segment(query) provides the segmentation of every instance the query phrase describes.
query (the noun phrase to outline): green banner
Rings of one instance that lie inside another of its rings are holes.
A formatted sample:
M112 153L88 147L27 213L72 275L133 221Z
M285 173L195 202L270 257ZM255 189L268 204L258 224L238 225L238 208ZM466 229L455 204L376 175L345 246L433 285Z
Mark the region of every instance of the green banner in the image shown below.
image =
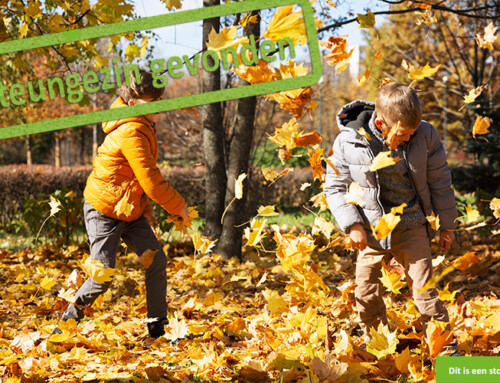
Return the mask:
M492 356L449 357L436 357L436 383L500 383L500 357Z
M309 74L297 77L238 87L168 99L121 108L117 108L10 126L0 128L0 139L4 139L14 137L62 129L147 114L156 113L206 104L306 87L315 84L320 78L322 74L322 64L313 11L309 0L247 0L239 2L204 8L177 12L134 20L30 38L0 43L0 55L13 52L51 46L66 43L142 30L148 30L160 27L246 12L294 4L298 5L302 9L309 48L312 70ZM14 85L11 90L11 97L15 98L19 90ZM94 83L95 76L87 79Z

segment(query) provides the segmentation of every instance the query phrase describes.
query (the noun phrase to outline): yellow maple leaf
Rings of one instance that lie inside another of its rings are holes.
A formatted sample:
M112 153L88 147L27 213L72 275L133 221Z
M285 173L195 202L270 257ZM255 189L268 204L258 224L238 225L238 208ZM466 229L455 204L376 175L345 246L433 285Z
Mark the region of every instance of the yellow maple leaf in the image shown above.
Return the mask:
M477 222L479 218L480 214L478 210L474 208L469 204L468 204L466 208L466 219L468 223L471 222Z
M395 352L397 344L399 343L396 332L391 333L387 325L380 323L377 329L370 327L370 334L371 338L366 344L366 350L374 355L379 359L383 359L386 355L392 354Z
M464 103L467 104L474 102L476 98L480 95L485 85L484 85L471 89L469 92L465 97L464 95Z
M173 8L180 9L181 9L182 6L181 1L183 0L161 0L165 5L170 12Z
M241 37L235 40L237 33L237 27L235 25L228 27L224 27L218 34L213 27L211 31L208 36L207 46L207 50L212 50L220 53L222 49L226 49L231 47L235 48L243 44L248 44L249 41L247 37Z
M237 68L234 67L232 70L236 73L244 80L252 84L255 84L273 81L281 79L281 75L279 71L263 59L259 59L258 64L249 66L241 65Z
M356 80L356 83L358 87L362 86L365 84L369 77L372 69L372 66L369 67L371 68L366 69L366 70L362 76L359 80Z
M198 230L194 230L191 235L191 239L192 239L195 250L198 253L205 254L207 253L214 247L217 240L213 241L209 238L201 235L201 234Z
M490 126L490 121L489 117L485 117L477 116L477 117L474 124L472 132L474 137L477 135L487 134Z
M261 35L265 38L270 38L274 43L281 39L287 38L287 37L292 39L294 45L300 44L303 45L307 43L307 35L303 15L301 10L299 11L293 12L294 4L277 8L276 12L268 26L267 30Z
M439 216L436 216L433 210L432 213L430 216L426 216L426 218L429 223L430 224L432 229L437 232L439 230L440 226L440 221Z
M127 189L124 195L120 200L115 206L114 208L114 212L118 217L119 218L122 216L128 217L132 215L132 212L134 208L133 204L129 202L130 200L130 196L131 190Z
M414 65L408 63L403 58L402 63L403 68L407 70L409 78L415 80L420 80L431 76L435 74L441 65L440 64L435 67L430 67L428 62L424 67L422 67L418 68L413 66Z
M116 274L116 270L112 268L105 268L102 262L95 260L90 257L87 257L84 262L79 262L82 269L89 277L100 283L104 283L112 280L112 276Z
M258 22L257 17L258 19L258 15L254 15L252 16L249 12L241 21L240 19L240 24L243 28L244 27L249 23L256 23Z
M430 320L427 324L426 333L426 337L429 348L430 354L433 358L439 354L443 348L453 340L453 333L448 330L443 330L445 323L434 320Z
M308 161L310 164L312 169L313 175L313 179L317 179L321 182L324 182L325 177L325 173L323 169L322 162L322 158L323 160L322 154L324 150L323 148L317 147L318 148L311 150L310 148L308 151L309 157Z
M261 216L267 216L265 217L273 216L277 216L280 214L275 211L275 206L273 205L263 206L261 205L258 210L258 215Z
M395 359L395 363L396 367L400 372L405 373L409 373L409 367L410 363L415 362L419 359L419 355L411 355L409 347L406 347L404 351L396 356Z
M134 44L130 44L126 46L125 53L124 53L129 62L132 62L136 57L140 57L140 49L138 45Z
M51 289L55 284L56 283L53 278L52 278L45 276L41 282L40 285L43 289L47 290L51 290Z
M422 18L416 20L417 25L421 25L423 23L429 26L438 21L437 20L436 16L432 13L432 7L429 3L429 6L425 8L425 13L423 12L416 12L414 13Z
M403 214L404 209L407 205L408 204L404 203L400 205L395 207L392 207L390 213L395 214Z
M262 293L267 303L266 307L268 311L272 314L279 314L290 311L288 305L277 291L266 289Z
M383 57L381 52L377 52L375 55L375 59L378 61L380 61Z
M496 40L496 36L495 35L497 28L498 27L494 27L493 22L491 22L485 27L484 32L484 36L482 37L479 35L474 35L475 38L479 46L484 49L488 49L492 50L494 49L493 44Z
M290 119L288 122L283 124L281 128L275 128L275 132L273 136L268 136L269 140L277 144L277 145L286 147L287 149L291 149L296 148L295 139L300 136L300 132L298 130L298 124L296 120Z
M282 172L278 174L277 178L267 186L270 186L280 178L289 173L294 171L294 168L287 168L282 171Z
M365 192L365 191L361 186L360 188L359 182L352 182L349 186L347 191L345 195L345 200L347 203L357 205L362 207L365 205L365 201L362 198Z
M330 238L331 234L335 228L335 227L332 222L328 221L323 218L319 216L317 216L313 224L312 233L314 235L320 232L324 234L326 238Z
M267 99L273 100L279 103L281 108L287 111L294 115L295 121L301 118L304 112L313 110L317 104L312 102L312 97L314 93L313 89L309 86L309 87L294 89L266 95Z
M299 136L295 138L295 143L297 147L308 147L309 145L314 146L320 144L322 141L322 137L317 132L313 130L313 131L307 133L303 133L301 132Z
M390 291L395 294L400 294L400 289L404 287L407 284L403 282L402 283L400 274L396 272L391 272L388 266L382 261L382 277L379 278L383 285Z
M500 219L500 198L493 198L490 203L490 208L493 212L493 215L498 219Z
M357 14L357 20L360 25L359 28L373 28L375 24L375 16L369 9L367 15L363 14Z
M263 168L262 171L262 173L264 177L267 181L274 181L278 176L278 172L271 168Z
M179 221L179 216L175 215L170 215L165 221L168 223L174 223L175 225L176 230L186 233L188 228L191 228L192 223L193 219L198 218L199 214L197 210L196 211L196 206L190 206L192 207L188 207L188 213L189 211L188 218L183 222Z
M455 297L458 292L459 291L455 290L452 292L450 292L449 287L450 282L448 282L443 290L438 290L439 295L439 299L442 301L450 301L451 305L455 301Z
M376 239L379 240L388 236L393 230L400 221L402 219L391 212L386 214L381 217L377 223L376 227L371 226L372 232Z
M188 335L189 329L181 314L181 319L179 320L177 311L174 316L174 317L170 319L168 326L166 326L165 330L165 338L169 339L172 342L177 340L182 339Z
M313 202L313 207L318 207L320 208L320 212L325 211L327 211L329 208L327 203L326 196L323 191L319 193L310 198L310 201Z
M362 127L359 129L358 130L358 134L359 134L363 137L367 139L369 142L371 139L371 138L368 132Z
M246 227L244 231L244 238L247 239L247 243L243 246L252 246L257 247L262 239L266 235L262 233L264 228L267 221L265 218L260 220L255 218L250 222L250 227Z
M375 171L381 169L385 167L391 166L395 164L402 159L400 157L392 158L391 155L391 151L386 151L384 152L380 152L372 161L372 163L370 167L370 171L374 172Z
M280 66L280 75L281 79L292 78L298 77L306 75L309 71L309 69L301 64L297 66L296 62L292 60L290 60L285 64L281 63Z
M55 214L61 210L62 205L60 201L54 197L52 196L50 196L50 200L49 205L51 209L50 214L50 216L54 216Z

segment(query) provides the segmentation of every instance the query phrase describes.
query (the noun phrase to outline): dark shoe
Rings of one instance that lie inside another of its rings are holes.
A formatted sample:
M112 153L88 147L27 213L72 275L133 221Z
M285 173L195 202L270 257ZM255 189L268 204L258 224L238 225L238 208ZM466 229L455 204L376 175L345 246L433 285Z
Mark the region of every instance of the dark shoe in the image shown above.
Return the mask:
M58 327L56 327L53 331L51 335L54 335L61 334L64 332Z
M166 318L161 318L153 322L148 323L147 325L150 336L156 339L164 335L165 331L164 327L168 324L168 319Z

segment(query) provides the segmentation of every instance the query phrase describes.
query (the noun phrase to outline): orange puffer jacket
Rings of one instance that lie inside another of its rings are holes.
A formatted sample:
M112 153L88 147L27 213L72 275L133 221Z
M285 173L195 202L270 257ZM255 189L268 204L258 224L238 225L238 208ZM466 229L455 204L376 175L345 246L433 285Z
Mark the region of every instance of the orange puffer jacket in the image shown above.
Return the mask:
M109 217L125 221L133 221L139 218L143 212L147 213L152 210L147 196L157 203L171 214L177 215L184 209L185 202L178 192L163 178L156 164L158 153L158 144L154 129L143 115L119 120L103 123L103 130L107 135L93 163L94 169L88 179L84 194L84 198L99 212ZM127 106L122 99L118 98L110 108L114 108Z

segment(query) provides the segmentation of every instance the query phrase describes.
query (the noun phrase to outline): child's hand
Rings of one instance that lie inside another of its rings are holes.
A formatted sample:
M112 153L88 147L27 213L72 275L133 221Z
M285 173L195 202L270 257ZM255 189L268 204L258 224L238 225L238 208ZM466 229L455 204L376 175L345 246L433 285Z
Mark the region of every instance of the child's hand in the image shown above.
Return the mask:
M367 244L367 236L365 231L361 224L357 223L351 227L350 231L349 236L351 240L351 247L354 249L364 250L366 248Z
M441 230L440 233L439 243L439 247L445 254L449 249L454 239L454 235L453 231L443 230Z

